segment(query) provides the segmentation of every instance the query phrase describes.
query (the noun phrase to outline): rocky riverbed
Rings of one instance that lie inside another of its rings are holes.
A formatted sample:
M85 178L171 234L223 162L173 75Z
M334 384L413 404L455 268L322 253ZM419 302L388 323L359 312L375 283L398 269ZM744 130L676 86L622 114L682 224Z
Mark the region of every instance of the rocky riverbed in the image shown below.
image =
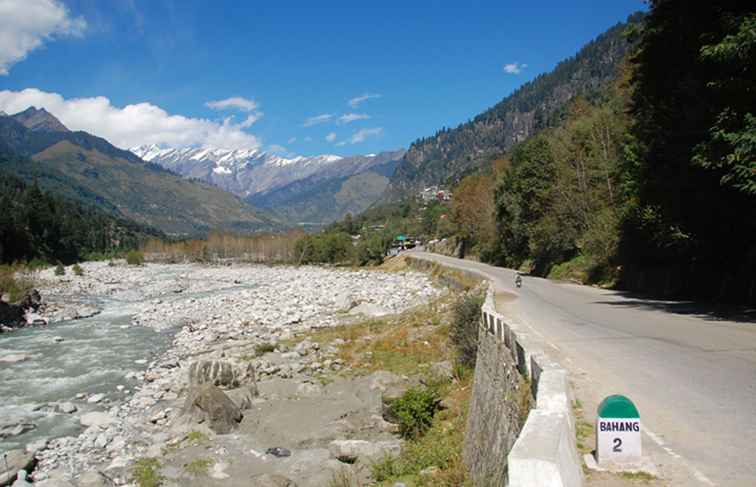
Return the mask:
M126 372L111 392L79 393L38 406L55 418L77 416L83 430L79 435L37 440L16 463L19 467L33 456L38 462L32 477L44 487L128 485L135 462L150 458L163 458L164 485L326 485L333 473L346 465L362 476L368 462L397 452L400 447L393 425L382 418L381 395L407 380L384 371L368 376L324 381L323 377L345 366L338 357L340 340L321 345L304 338L311 330L396 313L434 299L440 293L423 273L358 271L310 267L220 266L151 264L141 267L89 263L83 265L84 276L55 276L51 270L39 274L44 305L41 310L54 333L55 321L104 312L99 327L147 328L169 338L156 356L133 360L140 367ZM26 355L15 363L21 375L26 363L45 362L45 356ZM130 319L109 323L106 319L116 305ZM0 362L3 356L23 356L25 352L0 350ZM227 414L218 416L211 412L219 403Z

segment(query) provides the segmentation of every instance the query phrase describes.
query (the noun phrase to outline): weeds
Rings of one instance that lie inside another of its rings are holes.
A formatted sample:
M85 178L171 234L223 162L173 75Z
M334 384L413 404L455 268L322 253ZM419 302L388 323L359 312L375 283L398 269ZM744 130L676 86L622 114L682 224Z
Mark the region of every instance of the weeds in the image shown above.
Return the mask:
M76 276L83 276L84 274L84 270L78 263L73 265L72 270Z
M55 268L54 273L57 276L64 276L66 273L65 267L61 264L63 263L58 263Z
M481 314L481 309L485 299L483 293L479 291L471 291L462 295L453 306L453 316L450 335L451 340L456 348L459 362L463 365L474 369L477 354L478 340L478 332Z
M184 471L190 475L194 477L207 476L209 471L210 467L215 463L213 459L201 458L193 461L189 463L184 465Z
M8 294L11 302L16 302L22 299L24 295L34 287L34 282L31 278L27 277L24 273L25 268L18 265L2 265L0 268L0 294Z
M137 460L132 469L132 480L140 487L158 487L163 484L164 477L159 472L161 465L158 459L154 458L142 458Z
M139 251L134 250L127 253L126 258L127 265L140 266L144 264L144 254Z
M255 356L259 357L267 353L273 352L276 350L276 346L271 343L262 343L254 346Z

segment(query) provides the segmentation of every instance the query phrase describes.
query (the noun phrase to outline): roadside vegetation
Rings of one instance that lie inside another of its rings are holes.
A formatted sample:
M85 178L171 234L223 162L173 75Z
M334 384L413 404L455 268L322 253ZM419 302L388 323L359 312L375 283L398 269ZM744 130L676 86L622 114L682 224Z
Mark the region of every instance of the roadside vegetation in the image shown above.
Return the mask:
M345 341L339 348L339 357L347 366L336 374L347 376L367 374L381 370L417 379L417 383L389 404L390 413L405 441L400 456L393 458L388 457L372 465L372 477L379 486L392 486L399 481L411 486L427 486L456 487L470 485L462 458L462 450L473 377L469 341L457 341L452 338L452 330L465 330L461 335L468 338L477 327L482 302L480 290L472 290L479 282L466 278L460 292L450 292L435 301L397 316L319 330L307 336L324 347L338 338ZM348 470L335 473L328 487L357 487L361 485ZM439 375L432 366L441 362L450 364L452 373ZM403 259L399 258L389 262L401 271ZM444 271L436 269L437 278Z

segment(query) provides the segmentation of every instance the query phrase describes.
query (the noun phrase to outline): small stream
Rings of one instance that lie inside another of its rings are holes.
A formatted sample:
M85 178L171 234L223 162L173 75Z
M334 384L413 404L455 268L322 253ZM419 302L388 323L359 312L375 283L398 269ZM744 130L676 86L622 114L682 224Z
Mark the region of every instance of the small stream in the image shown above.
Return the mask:
M127 373L145 370L149 362L164 350L170 343L172 332L158 333L150 328L129 325L132 316L137 310L134 304L114 301L101 301L97 304L104 310L99 315L81 320L59 322L43 328L29 328L0 336L0 354L27 353L32 355L28 360L11 364L0 363L0 425L23 422L36 425L36 429L18 436L0 439L0 450L19 448L38 439L77 434L81 429L77 417L84 412L106 408L108 403L89 404L85 400L77 400L76 395L82 393L88 395L102 393L112 402L127 398L125 391L133 389L137 381L125 379ZM49 403L73 402L80 410L73 414L56 413ZM123 391L116 389L120 385L124 386Z

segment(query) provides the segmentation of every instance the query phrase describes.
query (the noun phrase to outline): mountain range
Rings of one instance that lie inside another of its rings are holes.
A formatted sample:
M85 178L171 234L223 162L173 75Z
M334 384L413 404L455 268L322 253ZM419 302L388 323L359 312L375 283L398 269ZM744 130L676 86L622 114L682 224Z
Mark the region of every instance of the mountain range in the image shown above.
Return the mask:
M307 223L318 225L338 219L348 213L359 213L381 197L399 160L405 153L401 150L359 156L343 157L335 155L301 156L288 158L252 149L229 150L209 147L175 149L153 145L132 148L131 152L142 159L189 178L207 182L245 199L254 206L274 211L287 221L298 224Z
M202 234L213 228L235 230L244 232L280 228L281 224L269 215L255 209L241 199L210 184L188 180L157 165L144 161L129 151L119 149L103 139L82 131L71 131L52 115L43 109L31 107L17 114L0 116L0 152L14 157L4 158L0 168L28 181L36 181L44 188L65 196L96 206L109 212L159 229L169 234L188 235Z

